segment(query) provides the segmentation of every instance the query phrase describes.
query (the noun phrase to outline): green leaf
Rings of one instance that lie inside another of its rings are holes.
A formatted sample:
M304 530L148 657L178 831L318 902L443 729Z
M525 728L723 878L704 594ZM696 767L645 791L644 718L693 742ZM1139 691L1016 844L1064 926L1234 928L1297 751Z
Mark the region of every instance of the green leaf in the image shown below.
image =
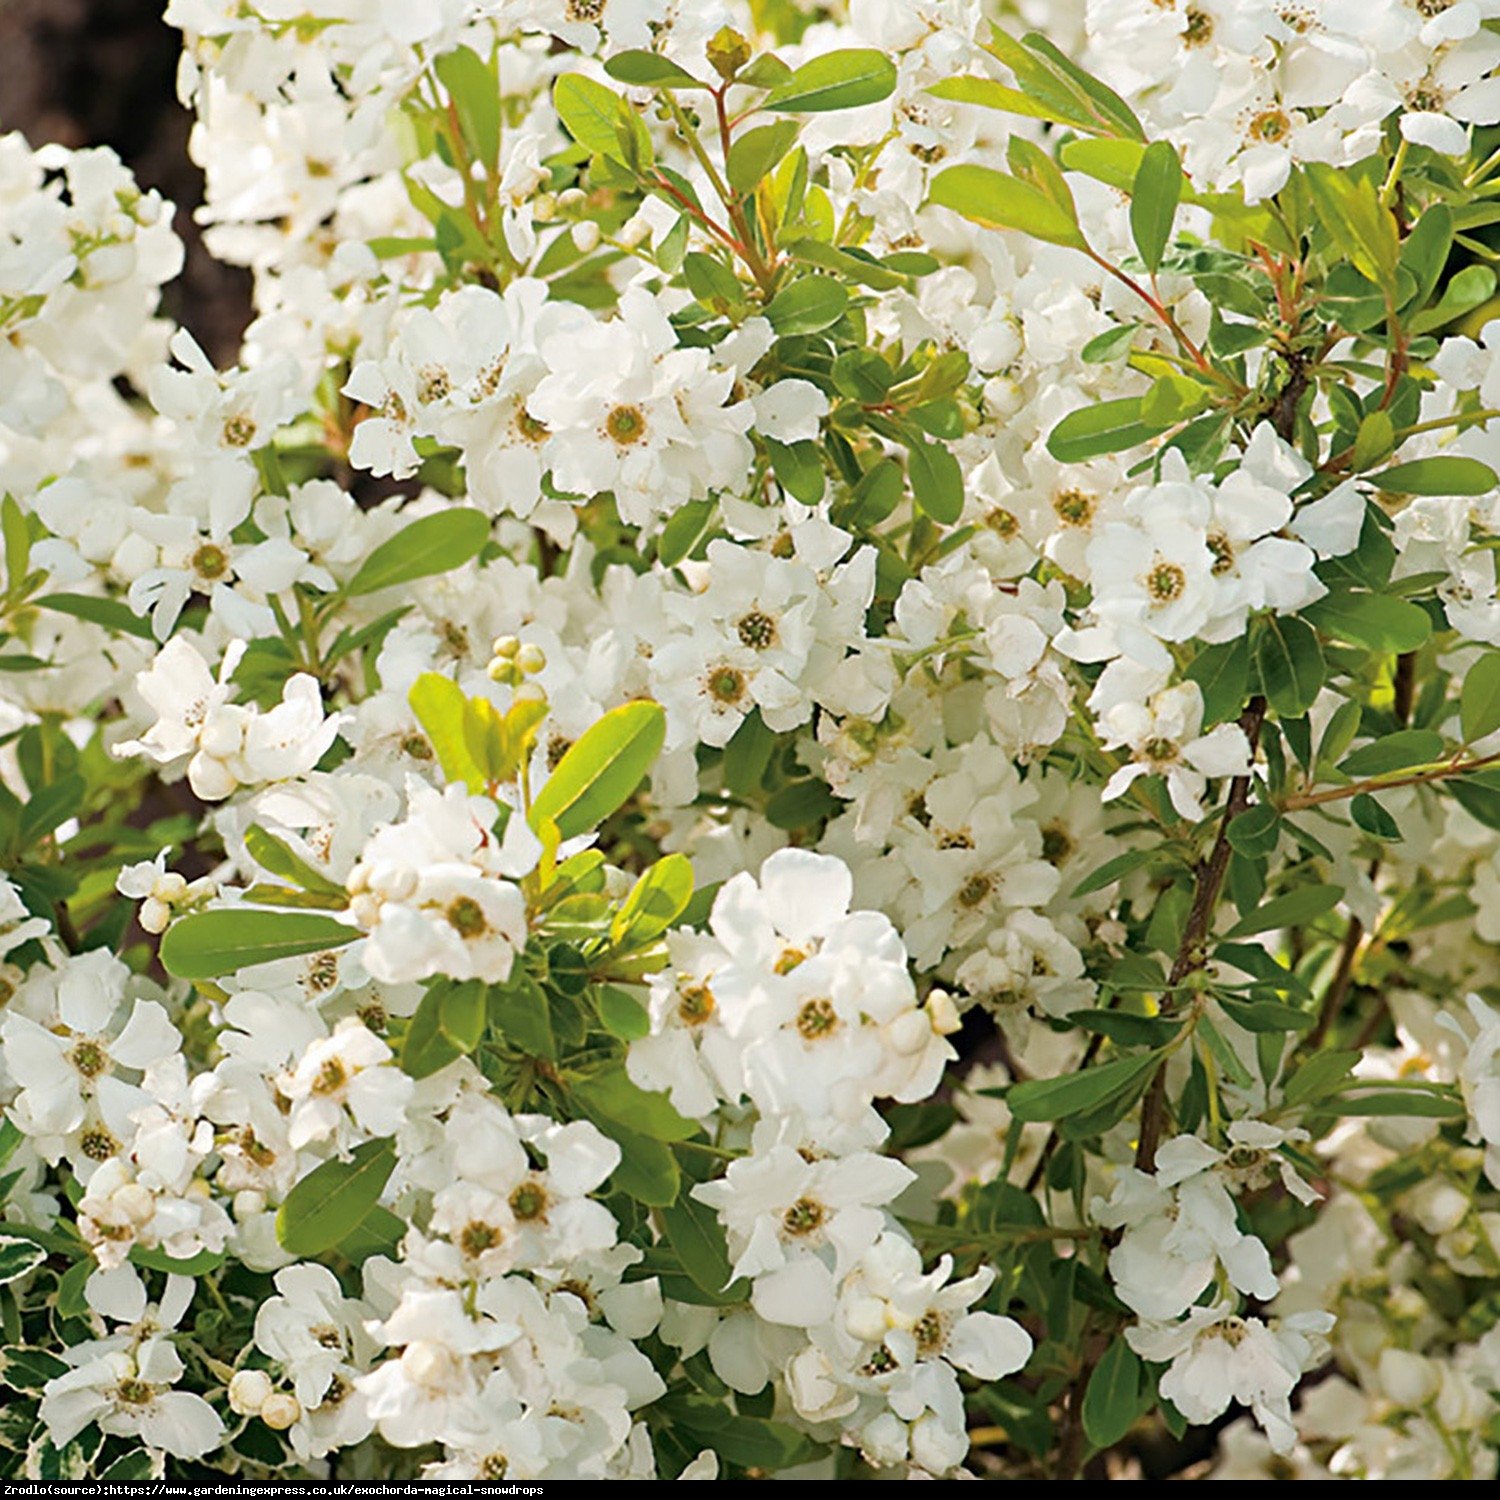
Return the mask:
M1122 324L1090 339L1079 352L1079 358L1083 363L1105 364L1125 359L1130 353L1135 335L1141 325L1135 324Z
M1457 272L1446 284L1438 304L1433 308L1418 314L1410 321L1410 333L1417 335L1442 327L1485 303L1495 293L1496 272L1487 265L1472 264Z
M1147 1380L1144 1365L1122 1337L1117 1336L1111 1342L1090 1376L1082 1404L1082 1419L1086 1436L1094 1447L1102 1450L1112 1447L1123 1439L1154 1398L1152 1383Z
M466 728L468 698L452 679L435 672L424 672L416 678L408 692L408 702L430 743L447 780L464 784L472 794L480 792L485 788L485 776L472 751Z
M1417 282L1417 290L1409 301L1411 306L1419 307L1426 302L1441 280L1453 243L1454 219L1452 211L1444 203L1433 203L1425 209L1413 230L1408 234L1401 247L1400 264L1410 272Z
M0 1384L20 1393L39 1394L47 1383L67 1373L70 1367L60 1359L40 1348L17 1346L0 1347Z
M1289 1078L1283 1090L1283 1099L1287 1105L1296 1105L1319 1099L1342 1084L1362 1055L1356 1051L1329 1051L1316 1053L1300 1066Z
M657 542L657 556L662 565L669 568L674 567L689 556L705 533L717 509L717 502L713 499L685 502L677 509L663 527Z
M634 793L649 771L665 739L665 715L660 705L648 700L634 700L608 712L575 741L536 796L528 818L533 829L540 829L547 821L554 823L565 840L596 828Z
M766 819L775 827L791 832L810 828L824 819L836 815L843 805L833 795L824 781L814 777L794 781L778 790L766 804Z
M1474 496L1486 494L1500 485L1500 479L1489 465L1469 457L1454 455L1425 458L1398 464L1369 476L1371 483L1388 492L1428 496Z
M610 942L617 947L642 947L652 942L670 927L685 909L693 893L694 881L691 863L681 852L665 855L641 875L614 917L610 927Z
M954 210L984 227L1019 231L1045 241L1081 250L1088 246L1078 222L1050 196L1021 179L985 166L966 164L947 168L936 175L930 185L929 202Z
M1324 634L1377 651L1399 653L1415 650L1429 638L1432 627L1431 618L1425 610L1411 601L1369 593L1340 592L1330 594L1301 610L1301 616Z
M32 600L35 605L97 624L114 631L131 635L144 640L152 640L152 632L149 620L137 615L125 602L113 599L68 593L55 593Z
M1101 1035L1123 1046L1159 1047L1171 1040L1180 1026L1180 1022L1120 1010L1088 1009L1070 1012L1066 1018L1070 1023L1090 1032Z
M685 88L706 89L710 86L699 81L675 63L656 53L642 49L629 49L607 59L603 65L608 76L628 86L670 89Z
M305 890L338 899L341 905L348 905L348 896L345 888L322 874L295 854L285 842L257 824L252 824L245 833L246 848L255 862L268 872Z
M1500 652L1488 652L1477 660L1465 674L1460 696L1460 725L1465 744L1485 738L1500 728Z
M1458 1120L1466 1117L1466 1108L1460 1099L1416 1090L1392 1090L1392 1091L1355 1094L1337 1094L1324 1099L1319 1108L1324 1111L1346 1117L1409 1117Z
M562 123L574 140L592 156L604 156L625 166L630 164L621 131L627 120L634 118L634 111L618 94L594 80L577 73L568 73L557 79L553 91L553 104Z
M0 1286L16 1281L41 1265L47 1259L47 1252L41 1245L29 1240L0 1233Z
M1271 803L1258 803L1233 818L1228 825L1226 835L1232 849L1250 860L1273 854L1280 837L1280 812Z
M1306 885L1263 904L1223 935L1230 940L1274 930L1301 926L1332 910L1344 894L1342 886L1328 884Z
M1342 758L1358 731L1362 717L1362 709L1358 703L1347 700L1340 704L1328 721L1318 748L1317 759L1320 764L1335 765Z
M724 787L736 796L749 797L758 792L779 736L765 726L757 708L746 716L725 747L723 759Z
M227 908L189 914L172 923L161 940L159 958L166 971L179 978L194 980L223 977L249 966L341 947L361 936L358 930L332 918L311 913Z
M752 192L766 175L777 166L796 143L800 128L795 121L782 120L744 132L731 144L726 163L726 179L735 194L744 195Z
M765 309L764 315L779 336L806 335L822 331L838 321L848 305L849 295L845 287L832 277L813 275L795 281L774 296Z
M1357 826L1374 837L1383 841L1397 841L1400 837L1400 830L1394 819L1378 801L1375 797L1367 793L1359 793L1350 800L1350 816Z
M621 1147L622 1158L611 1177L615 1189L650 1207L663 1207L677 1201L681 1183L680 1170L669 1146L663 1142L612 1121L595 1119L596 1123Z
M412 1018L402 1043L401 1066L409 1076L420 1079L431 1075L459 1057L472 1053L483 1037L487 1015L487 988L478 980L457 982L443 979L430 987Z
M1247 1001L1221 994L1217 1000L1227 1016L1245 1030L1260 1033L1302 1032L1311 1029L1315 1019L1306 1012L1275 1000L1259 1000Z
M1053 1121L1094 1109L1130 1087L1158 1064L1158 1054L1151 1052L1122 1058L1064 1077L1018 1083L1007 1091L1006 1101L1014 1118L1028 1122Z
M643 1005L625 991L617 987L605 985L594 990L595 1001L602 1025L609 1034L626 1043L644 1038L650 1031L649 1013Z
M685 1193L673 1203L659 1208L657 1216L665 1236L691 1280L721 1306L746 1301L750 1286L743 1279L731 1282L732 1269L723 1230L716 1213Z
M790 77L777 84L762 102L761 107L774 112L814 113L866 106L887 99L895 89L897 78L896 67L885 54L874 49L844 49L830 52L811 59L793 71Z
M1229 642L1200 648L1185 672L1187 680L1197 683L1203 695L1205 728L1222 721L1237 717L1245 704L1248 688L1250 657L1248 641L1242 635Z
M227 1258L226 1251L203 1250L190 1257L174 1257L161 1249L136 1246L130 1250L129 1258L132 1263L145 1269L192 1276L204 1275L222 1266Z
M396 1165L396 1150L391 1137L367 1141L354 1148L348 1160L327 1160L295 1184L276 1214L277 1240L288 1253L300 1259L316 1257L336 1248L342 1240L356 1229L377 1202Z
M766 438L765 445L771 460L773 474L783 489L795 499L806 505L816 505L821 498L826 484L820 444L811 440L785 444Z
M1430 730L1400 730L1384 736L1350 753L1339 765L1348 776L1359 778L1379 775L1437 761L1443 757L1444 743L1440 735Z
M1071 412L1053 427L1046 440L1048 452L1061 462L1080 462L1141 444L1156 436L1160 430L1141 421L1141 397L1126 397L1103 402Z
M465 141L473 155L492 173L498 169L501 137L500 92L496 75L470 47L460 47L435 59L434 71L453 103Z
M454 507L417 519L377 546L343 590L348 597L358 597L426 577L451 571L476 557L490 537L491 521L483 512L467 507Z
M1183 187L1183 173L1176 148L1164 140L1148 145L1137 170L1132 189L1130 220L1132 237L1148 270L1155 272L1159 267L1171 234Z
M908 474L915 503L931 519L941 524L950 525L957 521L962 512L964 498L963 477L960 465L949 449L941 443L914 439L908 444L909 454Z
M631 1081L623 1066L616 1064L577 1080L571 1091L572 1097L586 1113L618 1124L658 1141L671 1142L686 1140L699 1132L698 1124L678 1114L665 1093L643 1090Z
M1310 708L1322 687L1326 672L1324 657L1315 632L1310 626L1295 617L1268 615L1264 620L1256 651L1256 661L1263 691L1271 707L1282 717L1298 717Z
M1154 850L1141 849L1127 851L1108 860L1079 882L1071 893L1071 899L1077 899L1107 887L1148 862L1156 854Z
M489 1017L494 1030L506 1044L528 1055L554 1060L558 1053L547 996L535 981L523 973L515 972L504 986L491 986L488 1001Z

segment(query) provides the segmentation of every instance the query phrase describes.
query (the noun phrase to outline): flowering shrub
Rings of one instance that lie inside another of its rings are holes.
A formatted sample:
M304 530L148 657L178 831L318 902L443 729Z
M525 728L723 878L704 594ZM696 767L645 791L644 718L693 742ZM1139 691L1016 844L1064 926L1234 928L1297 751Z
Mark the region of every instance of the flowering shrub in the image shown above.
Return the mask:
M992 25L977 0L170 0L213 252L254 272L256 317L228 371L156 310L182 259L166 206L110 154L0 142L0 733L0 1327L8 1472L36 1477L567 1478L1157 1474L1379 1478L1494 1478L1500 1415L1500 917L1500 337L1492 229L1500 214L1500 9L1489 0L1025 3Z

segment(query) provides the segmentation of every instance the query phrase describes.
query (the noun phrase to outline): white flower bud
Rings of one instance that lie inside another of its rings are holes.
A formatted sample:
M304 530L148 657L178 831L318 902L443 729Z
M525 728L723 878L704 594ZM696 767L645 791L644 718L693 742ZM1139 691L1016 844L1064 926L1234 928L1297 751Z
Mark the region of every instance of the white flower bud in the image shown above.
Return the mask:
M289 1393L275 1392L266 1399L260 1410L261 1420L274 1430L285 1430L291 1427L300 1419L302 1412L300 1404L295 1396Z
M267 1199L263 1192L253 1189L242 1189L235 1194L231 1203L235 1219L242 1223L260 1216L266 1211Z
M909 1056L919 1052L932 1040L933 1026L928 1014L920 1010L912 1010L903 1013L885 1027L885 1037L891 1048L900 1055Z
M172 910L170 906L153 896L145 899L140 907L139 921L143 931L152 934L161 934L171 922Z
M219 711L212 714L203 725L199 735L199 747L206 756L219 760L226 760L240 751L244 741L244 727L239 717Z
M379 920L383 902L379 897L367 892L363 892L351 898L349 909L350 915L357 925L364 929L373 928Z
M433 1342L418 1340L407 1345L400 1358L402 1373L415 1385L432 1389L441 1387L451 1374L452 1357L442 1345Z
M867 1296L855 1299L846 1309L844 1320L847 1330L854 1338L867 1342L874 1342L884 1338L889 1329L886 1304L879 1297Z
M541 648L530 642L521 646L515 657L516 664L525 674L532 675L544 670L547 658Z
M961 1029L962 1023L955 1002L949 993L940 989L934 989L930 994L926 1005L932 1030L940 1035L950 1035Z
M518 637L513 635L503 635L495 637L491 648L494 656L508 659L516 657L521 649L522 643Z
M200 753L194 756L189 766L190 785L197 796L205 800L221 800L231 795L240 783L223 761Z
M513 702L545 702L547 697L545 690L541 685L533 681L527 681L520 684L515 690Z
M1415 1353L1387 1347L1380 1355L1378 1369L1380 1383L1386 1394L1396 1405L1406 1408L1418 1408L1436 1394L1439 1387L1439 1374L1432 1362Z
M581 189L572 186L557 196L557 203L559 208L570 212L587 202L587 194Z
M264 1370L248 1369L236 1372L228 1385L228 1399L231 1409L239 1415L250 1416L257 1415L273 1392L272 1382Z
M589 254L598 247L601 239L601 232L597 223L592 220L583 220L574 224L570 230L570 236L575 247L581 254Z
M162 903L169 905L183 898L188 889L188 883L180 873L168 871L157 876L153 882L150 893L151 897Z
M149 1222L155 1213L156 1201L149 1189L138 1183L128 1183L115 1190L110 1199L111 1207L128 1222L139 1227Z

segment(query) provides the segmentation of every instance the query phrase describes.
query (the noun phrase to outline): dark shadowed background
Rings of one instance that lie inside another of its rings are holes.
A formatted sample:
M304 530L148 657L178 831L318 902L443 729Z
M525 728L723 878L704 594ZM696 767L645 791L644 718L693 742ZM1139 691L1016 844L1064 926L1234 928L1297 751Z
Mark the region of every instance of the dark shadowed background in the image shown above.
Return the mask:
M186 155L191 116L176 101L175 82L180 35L160 20L166 0L0 0L0 133L19 129L33 145L56 141L67 146L108 145L115 149L144 186L154 187L177 206L176 227L188 247L183 278L165 289L165 313L189 327L219 364L232 363L240 334L250 315L248 272L218 264L204 250L191 214L202 195L202 175Z

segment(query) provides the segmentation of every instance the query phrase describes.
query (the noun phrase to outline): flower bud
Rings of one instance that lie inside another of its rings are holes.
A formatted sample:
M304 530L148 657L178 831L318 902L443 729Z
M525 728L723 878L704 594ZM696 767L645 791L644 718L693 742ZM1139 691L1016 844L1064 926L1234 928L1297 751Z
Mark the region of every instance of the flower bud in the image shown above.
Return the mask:
M188 882L179 872L166 871L156 877L153 882L150 893L152 898L169 905L183 898L188 889Z
M522 672L532 676L546 667L546 657L541 648L534 643L523 644L515 657L516 664Z
M549 192L543 192L537 194L532 200L531 206L533 217L537 222L546 223L552 222L556 218L558 210L558 201L555 195Z
M582 189L575 187L570 187L557 196L557 206L561 211L572 212L581 207L587 202L587 195Z
M889 1330L886 1305L879 1297L868 1296L855 1299L846 1310L844 1320L847 1330L855 1338L868 1343L883 1339Z
M172 913L171 907L153 896L145 899L140 908L139 921L143 930L150 934L159 934L164 931L171 921Z
M232 1202L233 1213L236 1220L242 1223L260 1216L266 1211L267 1201L264 1193L254 1189L243 1189L235 1193Z
M570 236L575 247L582 254L592 253L598 246L601 240L601 232L597 223L591 220L583 220L574 224L570 230Z
M231 1410L240 1415L249 1416L257 1415L273 1392L272 1382L265 1371L257 1369L246 1369L235 1373L228 1385L228 1399Z
M932 1030L940 1035L950 1035L961 1029L962 1022L952 995L942 989L934 989L930 994L926 1005Z
M111 1207L130 1223L139 1227L149 1222L155 1213L156 1204L154 1196L147 1187L132 1182L123 1185L114 1191L110 1199Z
M729 26L724 26L708 42L705 51L708 62L725 82L732 80L739 71L750 59L752 51L750 44L745 37Z
M302 1412L300 1404L294 1395L281 1392L273 1392L265 1401L260 1410L261 1420L274 1430L285 1430L291 1427L300 1419Z
M495 638L492 643L492 654L496 657L509 659L515 658L521 649L522 643L516 635L502 635Z
M1396 1405L1406 1408L1418 1408L1436 1394L1439 1384L1438 1373L1431 1362L1419 1355L1403 1350L1387 1348L1380 1353L1378 1368L1380 1383L1386 1394Z
M891 1048L900 1055L908 1056L918 1053L926 1046L933 1036L933 1027L928 1014L920 1010L912 1010L903 1013L887 1025L884 1035Z

